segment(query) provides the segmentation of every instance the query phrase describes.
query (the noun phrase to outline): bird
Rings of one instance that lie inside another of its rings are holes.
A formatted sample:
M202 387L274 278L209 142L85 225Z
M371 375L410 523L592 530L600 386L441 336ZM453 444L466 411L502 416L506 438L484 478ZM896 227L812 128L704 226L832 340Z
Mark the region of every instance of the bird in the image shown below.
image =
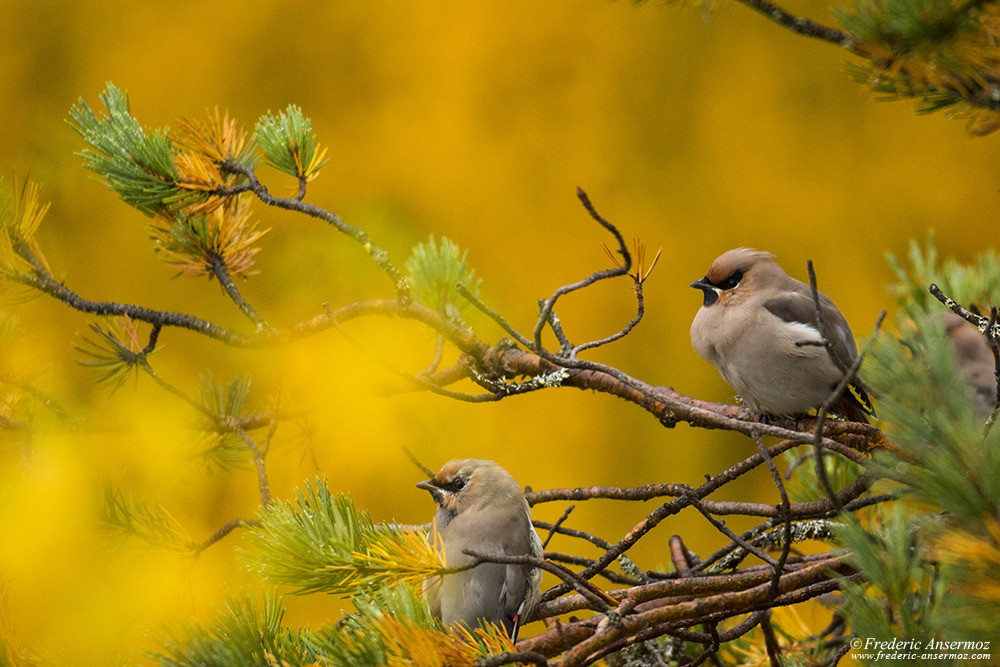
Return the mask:
M996 367L994 357L984 337L977 328L955 313L948 311L942 315L945 333L954 350L959 374L973 388L973 406L976 415L983 419L988 418L995 407L997 395Z
M858 357L857 347L848 323L832 301L819 293L819 320L811 288L786 274L774 261L774 254L747 248L735 248L717 257L704 277L690 284L703 292L704 300L692 323L690 330L692 345L699 355L715 366L748 408L762 416L798 416L824 404ZM865 422L875 414L865 385L855 376L831 410L852 421Z
M473 564L477 558L463 552L469 550L481 555L522 556L543 557L543 546L530 520L530 509L521 488L509 473L493 461L477 459L456 459L448 462L430 479L417 483L417 487L428 491L438 505L431 534L436 533L444 552L445 567L454 568ZM507 564L483 562L470 569L434 576L425 581L424 593L433 614L446 624L463 623L471 628L489 623L501 626L515 642L520 628L530 617L540 597L541 569L529 564Z

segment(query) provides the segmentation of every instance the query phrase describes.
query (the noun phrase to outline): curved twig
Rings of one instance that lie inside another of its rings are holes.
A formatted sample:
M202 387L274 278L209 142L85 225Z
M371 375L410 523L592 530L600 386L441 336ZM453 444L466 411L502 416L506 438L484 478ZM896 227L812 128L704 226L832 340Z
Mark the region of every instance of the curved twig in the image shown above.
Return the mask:
M241 175L246 179L245 183L223 192L221 194L235 194L248 191L252 193L266 205L290 210L323 220L342 233L359 243L371 257L379 268L390 277L400 297L405 298L408 290L401 274L389 259L387 252L373 242L366 232L343 221L340 217L325 209L303 201L300 197L288 198L277 197L269 193L266 187L259 182L253 169L233 161L220 162L220 168L230 173Z
M592 218L613 234L619 245L618 251L623 257L622 265L613 269L607 269L598 271L575 283L558 288L546 302L540 313L533 331L533 344L531 348L536 352L542 352L541 334L543 327L549 320L552 311L559 297L590 285L602 280L628 274L631 267L631 257L623 237L616 227L607 221L597 213L583 189L577 188L577 195Z

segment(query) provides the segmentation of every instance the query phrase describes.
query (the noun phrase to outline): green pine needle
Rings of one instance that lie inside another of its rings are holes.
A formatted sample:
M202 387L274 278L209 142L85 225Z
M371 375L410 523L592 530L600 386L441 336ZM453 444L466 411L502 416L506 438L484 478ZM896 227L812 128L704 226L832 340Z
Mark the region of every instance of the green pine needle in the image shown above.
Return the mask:
M243 413L251 386L251 380L249 376L231 379L225 388L210 374L201 377L201 398L203 406L211 413L220 416L238 418ZM239 435L229 430L223 431L211 430L205 432L198 444L206 461L225 470L248 467L251 463L252 458L245 442Z
M259 119L255 130L254 141L263 150L266 162L273 167L289 175L310 180L316 176L319 170L326 162L325 149L319 150L317 139L312 131L312 122L303 115L301 109L295 105L290 105L286 110L275 115L270 112Z
M162 506L134 500L125 496L123 492L106 480L104 484L103 502L101 507L102 519L105 525L123 535L137 538L157 547L180 551L189 551L194 543L179 522Z
M453 322L464 326L463 315L472 305L456 289L456 284L462 284L474 297L478 298L481 279L476 279L474 270L468 267L467 253L462 253L456 244L446 238L442 238L439 246L432 235L427 242L416 245L405 265L408 270L412 296L417 302L445 316Z
M107 115L95 113L81 97L71 111L71 124L92 148L81 152L86 167L95 173L126 202L145 214L151 216L190 196L177 186L178 173L172 159L172 147L167 128L148 134L137 120L131 116L128 97L109 82L100 97L107 111Z
M88 358L77 360L80 365L95 369L97 383L110 385L113 394L127 380L130 375L134 375L147 361L147 354L139 349L137 345L122 341L116 333L112 325L104 326L90 323L90 329L98 335L94 337L82 336L83 343L75 346L76 350ZM133 325L129 322L118 327L127 337L130 331L134 333Z
M314 661L303 646L301 633L282 628L284 609L279 598L271 594L266 594L262 606L249 594L231 596L214 622L207 626L193 623L186 627L181 637L175 637L165 640L162 653L150 655L160 666L167 667L228 667L233 665L307 665Z
M228 667L232 665L279 665L291 667L322 665L333 667L378 667L388 664L402 664L408 657L393 630L405 629L418 639L418 646L456 648L464 659L461 664L471 664L499 643L481 631L475 634L445 630L432 616L421 596L407 585L378 589L352 600L357 612L319 629L291 628L283 625L284 608L280 599L272 594L265 594L263 604L247 593L232 596L214 620L207 624L190 623L178 634L165 640L160 650L150 655L162 667Z
M423 534L375 525L367 512L356 509L350 496L332 495L324 480L320 479L298 492L295 502L274 502L261 511L262 525L249 533L248 539L257 550L245 554L252 567L269 580L293 587L296 594L323 592L339 594L354 594L401 581L417 582L443 569L442 557L425 541Z

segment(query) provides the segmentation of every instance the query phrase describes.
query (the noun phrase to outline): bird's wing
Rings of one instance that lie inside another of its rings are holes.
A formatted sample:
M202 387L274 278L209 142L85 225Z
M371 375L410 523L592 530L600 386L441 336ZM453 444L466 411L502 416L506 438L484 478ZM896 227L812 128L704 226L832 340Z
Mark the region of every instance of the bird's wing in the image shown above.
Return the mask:
M810 328L815 332L822 330L822 338L828 343L827 348L833 364L845 374L857 358L857 348L848 323L832 301L823 294L819 294L821 323L817 321L816 307L810 290L803 283L803 291L787 291L763 303L764 308L785 322ZM848 390L842 395L838 404L840 411L852 421L867 422L867 416L876 416L866 386L856 375Z
M830 356L835 365L843 371L848 369L857 355L856 345L846 320L830 299L820 293L820 308L822 320L822 330L818 321L815 305L810 292L786 291L766 301L763 305L765 309L785 322L810 327L813 331L820 332L829 345Z
M507 565L507 579L503 589L505 596L503 603L506 614L511 621L510 634L512 641L516 641L520 626L529 620L540 596L540 584L543 570L529 565ZM542 558L544 554L541 542L536 532L529 526L528 530L530 543L527 550L529 554L537 558Z

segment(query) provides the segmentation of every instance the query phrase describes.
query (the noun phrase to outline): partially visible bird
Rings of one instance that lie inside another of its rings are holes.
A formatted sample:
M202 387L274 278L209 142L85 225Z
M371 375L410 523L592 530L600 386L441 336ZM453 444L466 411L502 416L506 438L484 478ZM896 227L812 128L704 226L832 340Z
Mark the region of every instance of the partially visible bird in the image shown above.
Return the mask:
M492 461L473 459L451 460L430 480L419 482L416 487L429 491L438 506L433 525L443 547L446 567L453 568L472 564L477 558L462 552L469 549L481 555L522 556L543 557L542 544L531 523L530 510L521 488L508 472ZM470 569L433 577L425 582L424 593L433 613L447 624L462 622L472 628L487 622L502 626L512 639L516 640L519 628L530 616L539 600L542 571L530 564L505 564L484 562Z
M955 313L949 311L943 314L945 332L954 349L959 373L962 377L973 389L974 408L977 416L983 419L988 418L993 411L997 395L997 382L995 372L995 359L984 337L977 328Z
M810 286L788 276L773 260L771 253L738 247L725 253L715 260L704 277L690 284L704 293L704 301L691 326L692 345L699 354L716 367L748 407L758 413L770 415L800 415L823 404L857 358L857 347L848 324L833 302L823 294L819 294L819 320ZM874 412L864 384L856 377L832 408L851 421L865 422Z

